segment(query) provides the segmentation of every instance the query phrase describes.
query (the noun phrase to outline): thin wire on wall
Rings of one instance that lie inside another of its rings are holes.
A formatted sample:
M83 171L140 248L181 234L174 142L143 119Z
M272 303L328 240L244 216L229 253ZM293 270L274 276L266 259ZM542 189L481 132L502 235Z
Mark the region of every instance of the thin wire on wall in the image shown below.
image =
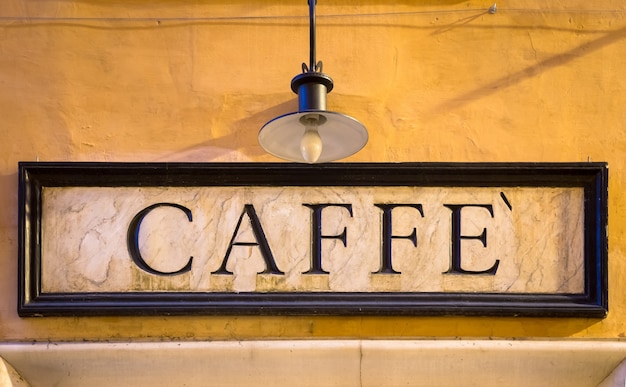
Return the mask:
M0 16L0 22L87 22L91 21L96 22L202 22L269 20L306 19L306 16L300 16L269 15L265 16L244 16L192 17L165 17L161 18L157 17L48 17L26 16ZM405 16L435 14L474 13L480 12L491 13L495 13L495 4L488 8L479 8L447 10L409 11L366 13L354 13L317 15L318 18L383 17L390 16ZM508 13L538 13L561 14L626 14L626 10L614 9L539 9L505 8L497 7L497 13L505 12Z

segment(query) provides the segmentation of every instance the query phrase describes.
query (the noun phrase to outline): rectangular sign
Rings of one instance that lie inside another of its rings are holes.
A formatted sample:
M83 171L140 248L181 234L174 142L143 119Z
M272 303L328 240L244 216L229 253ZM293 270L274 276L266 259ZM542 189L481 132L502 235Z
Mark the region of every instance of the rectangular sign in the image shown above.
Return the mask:
M514 164L326 164L322 165L226 163L214 164L166 163L20 163L20 315L287 314L502 315L603 317L607 311L606 261L607 169L604 163Z

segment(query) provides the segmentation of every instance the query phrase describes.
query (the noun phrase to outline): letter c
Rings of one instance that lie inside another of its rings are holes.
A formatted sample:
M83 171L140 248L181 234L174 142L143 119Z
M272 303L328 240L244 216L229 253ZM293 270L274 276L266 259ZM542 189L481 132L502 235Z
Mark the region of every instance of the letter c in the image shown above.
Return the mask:
M182 274L191 271L193 257L190 257L186 265L178 271L168 272L162 272L151 267L146 263L141 254L139 247L139 233L141 224L146 215L154 209L159 207L166 206L177 208L184 212L187 216L189 222L192 222L192 211L181 205L173 203L158 203L150 206L137 213L130 223L127 235L127 244L130 256L136 265L143 270L149 273L162 276L172 276Z

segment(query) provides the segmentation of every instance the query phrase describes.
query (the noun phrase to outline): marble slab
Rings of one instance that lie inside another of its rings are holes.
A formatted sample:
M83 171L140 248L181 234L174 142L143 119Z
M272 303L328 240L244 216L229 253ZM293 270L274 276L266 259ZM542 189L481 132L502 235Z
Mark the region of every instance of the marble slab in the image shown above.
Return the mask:
M584 250L584 189L580 187L307 187L226 186L222 187L43 187L41 210L41 292L46 293L126 292L406 292L535 293L582 294L585 287ZM320 246L319 255L314 254L316 244Z
M348 340L327 339L321 340L240 340L125 342L44 342L0 343L0 382L10 378L4 386L59 386L70 387L149 386L154 387L187 386L200 387L209 386L330 386L343 387L347 386L482 387L523 387L532 386L605 387L624 386L626 381L625 370L626 342L618 340L574 340L570 339L536 340L448 340L444 339L428 340ZM7 375L2 363L20 372Z

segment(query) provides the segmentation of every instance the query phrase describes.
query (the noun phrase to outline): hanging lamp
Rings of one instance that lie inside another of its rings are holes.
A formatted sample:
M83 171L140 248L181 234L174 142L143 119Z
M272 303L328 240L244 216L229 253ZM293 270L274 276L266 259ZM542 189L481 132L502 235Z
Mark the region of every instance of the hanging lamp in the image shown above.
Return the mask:
M294 77L291 82L291 90L298 95L298 111L290 113L274 118L263 126L259 132L258 139L261 146L269 153L277 157L291 161L307 163L317 163L333 161L347 157L357 152L364 147L368 139L367 129L358 120L343 114L326 110L326 96L333 88L333 80L327 75L322 72L322 61L316 62L315 43L315 10L316 0L309 0L310 34L310 54L309 67L303 62L302 67L303 72Z

